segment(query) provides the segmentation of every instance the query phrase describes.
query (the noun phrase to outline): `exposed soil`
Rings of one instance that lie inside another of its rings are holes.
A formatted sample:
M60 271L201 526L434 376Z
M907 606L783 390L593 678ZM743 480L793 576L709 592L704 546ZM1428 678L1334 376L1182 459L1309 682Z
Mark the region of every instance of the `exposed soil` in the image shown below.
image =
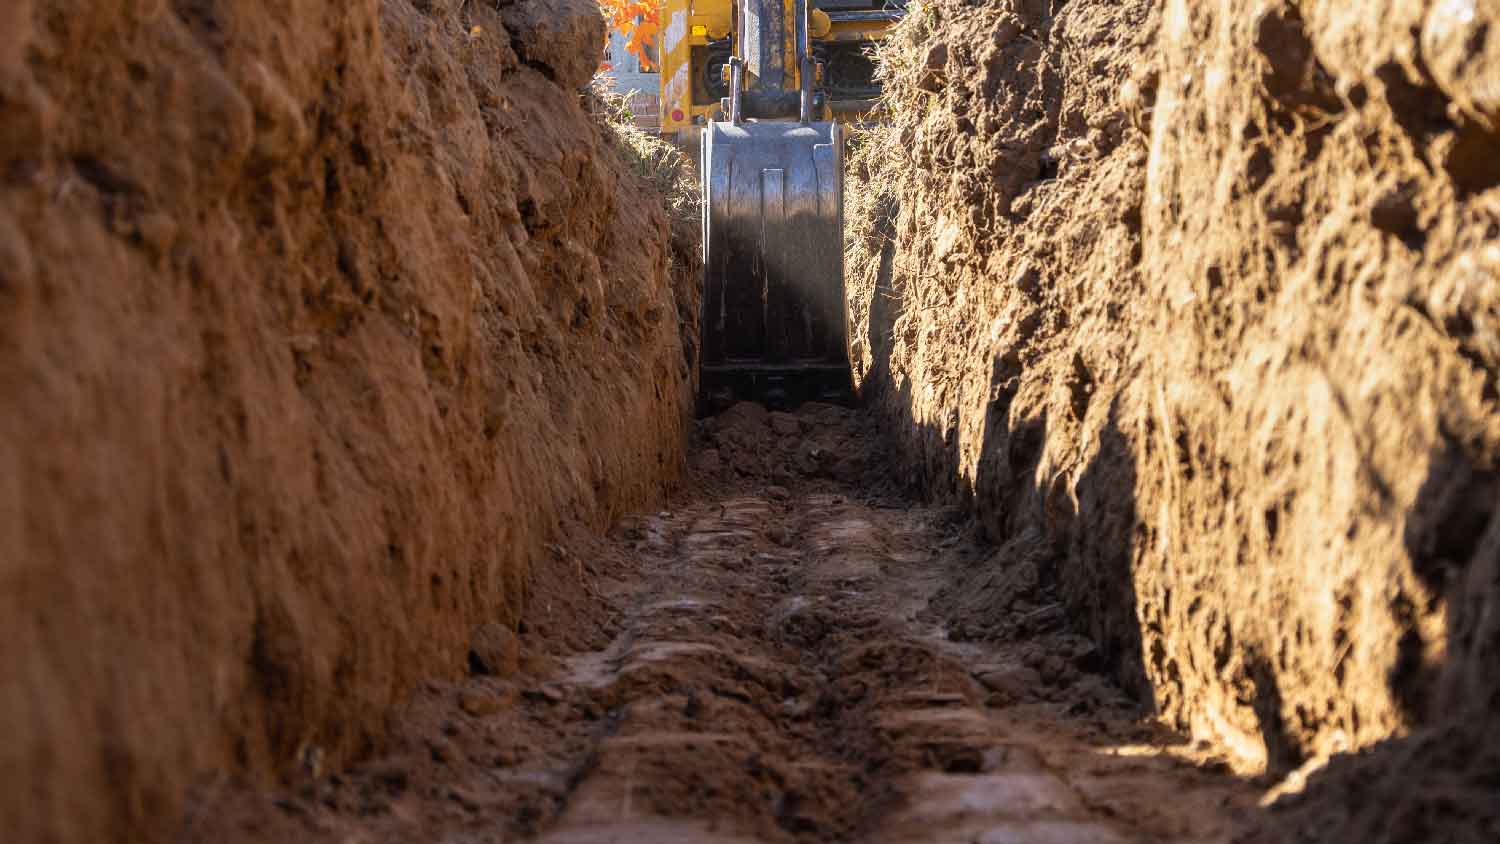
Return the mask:
M187 822L187 841L420 841L679 842L713 841L1080 842L1226 840L1245 820L1259 792L1169 732L1138 719L1136 707L1102 674L1097 648L1068 630L1062 611L1020 560L1007 560L974 539L959 512L905 501L857 463L878 464L879 446L866 418L835 406L810 406L791 416L743 404L702 426L695 486L664 512L627 519L606 540L556 546L555 582L540 585L519 639L499 648L502 658L474 656L475 676L463 684L432 684L405 719L397 752L337 777L310 779L297 791L265 795L225 788L201 793ZM976 566L1021 583L1005 634L973 641L952 629L938 596Z
M1178 728L1222 751L1243 774L1308 772L1335 760L1311 785L1330 788L1324 816L1313 798L1298 822L1323 840L1493 831L1500 808L1473 811L1493 794L1500 644L1500 409L1494 384L1500 373L1500 142L1495 81L1500 9L1494 2L1187 0L932 0L907 19L883 51L891 127L866 140L852 182L851 296L863 390L897 435L900 454L929 493L963 503L991 540L1032 559L1122 684ZM983 628L1004 594L976 571L953 605Z
M0 839L22 842L153 841L175 819L188 784L229 770L270 782L312 759L330 769L378 749L394 707L426 678L459 676L476 626L517 621L531 569L563 522L603 529L626 512L658 504L681 469L692 389L693 268L671 244L661 196L619 161L580 102L604 29L588 0L284 2L257 0L0 1L0 724Z

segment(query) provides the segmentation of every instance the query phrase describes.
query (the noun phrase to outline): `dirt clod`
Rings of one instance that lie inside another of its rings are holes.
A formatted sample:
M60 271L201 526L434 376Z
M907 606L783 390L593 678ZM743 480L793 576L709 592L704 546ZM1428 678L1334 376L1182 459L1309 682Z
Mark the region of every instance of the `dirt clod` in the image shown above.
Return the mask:
M986 688L1000 696L1000 705L1006 705L1023 701L1039 692L1044 684L1041 674L1034 669L1023 665L1003 665L991 667L985 667L976 671L975 676ZM990 705L997 705L992 699Z
M481 626L474 634L469 657L471 673L490 675L503 678L511 676L519 670L521 658L521 648L519 638L507 627L492 622Z
M461 709L466 713L475 717L485 717L499 713L514 703L514 695L502 695L479 691L465 691L460 695L459 704Z

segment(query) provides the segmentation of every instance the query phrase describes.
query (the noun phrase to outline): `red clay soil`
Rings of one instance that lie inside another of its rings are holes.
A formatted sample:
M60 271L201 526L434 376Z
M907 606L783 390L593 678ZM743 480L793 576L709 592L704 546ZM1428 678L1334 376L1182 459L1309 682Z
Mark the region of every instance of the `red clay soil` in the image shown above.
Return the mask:
M520 632L470 656L474 676L462 683L431 683L403 718L393 752L335 777L308 777L289 791L262 793L226 784L198 794L181 838L186 842L341 841L749 842L816 841L965 842L1147 842L1228 840L1253 814L1258 788L1229 774L1226 763L1185 747L1181 738L1137 717L1137 708L1102 674L1098 648L1069 630L1056 599L1035 584L1017 591L1016 623L1006 634L975 642L957 634L933 599L966 571L998 562L954 509L913 504L891 490L869 418L838 407L808 406L793 416L742 404L700 428L695 483L662 512L625 519L604 542L582 536L552 548L558 563L538 585Z
M174 824L186 787L209 774L245 772L260 780L369 754L385 735L391 711L425 678L460 676L476 626L515 623L531 569L556 564L543 548L564 521L602 529L627 511L654 505L680 469L691 380L677 322L698 305L669 273L667 222L658 198L627 175L578 101L604 33L595 6L585 0L525 0L509 4L379 0L350 2L5 0L0 5L0 667L0 837L9 842L155 841Z
M1500 719L1500 441L1500 5L1466 0L1154 2L1150 0L937 0L920 6L883 50L893 127L867 141L852 178L851 289L863 386L928 492L962 501L996 541L1054 585L1076 627L1097 642L1116 679L1179 729L1223 752L1239 772L1306 775L1330 800L1309 795L1288 823L1318 840L1439 840L1496 835ZM981 632L1011 624L1002 573L975 570L948 599L963 625Z

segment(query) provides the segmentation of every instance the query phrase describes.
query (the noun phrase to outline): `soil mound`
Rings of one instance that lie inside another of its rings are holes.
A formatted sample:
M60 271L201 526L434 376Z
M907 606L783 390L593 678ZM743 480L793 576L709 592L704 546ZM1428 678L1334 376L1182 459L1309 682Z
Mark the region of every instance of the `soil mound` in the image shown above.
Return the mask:
M380 742L391 710L421 677L462 672L476 626L514 623L534 568L561 564L538 552L564 519L600 528L620 513L652 504L680 470L692 384L678 320L697 312L681 261L655 193L619 163L578 100L604 33L596 8L582 0L524 0L503 4L416 0L321 4L191 0L104 4L10 0L0 10L0 386L0 720L9 726L0 757L0 826L11 841L151 840L174 821L185 786L203 773L329 770Z
M806 403L794 413L768 410L760 405L742 401L717 416L698 421L691 462L706 483L756 479L776 485L799 479L830 479L845 482L860 480L876 481L886 466L873 446L873 426L868 418L850 408L820 403Z

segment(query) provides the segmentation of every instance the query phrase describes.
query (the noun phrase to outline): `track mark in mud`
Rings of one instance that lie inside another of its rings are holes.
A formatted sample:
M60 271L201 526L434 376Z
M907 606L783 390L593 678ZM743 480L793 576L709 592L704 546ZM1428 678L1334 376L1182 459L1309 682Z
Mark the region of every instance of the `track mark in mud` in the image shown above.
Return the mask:
M613 616L595 623L600 635L565 654L530 653L521 674L434 690L395 754L344 777L315 782L250 823L219 824L211 837L261 841L278 833L316 840L544 841L553 844L716 841L1029 842L1200 841L1226 839L1257 795L1246 785L1162 754L1164 735L1132 718L1129 704L1106 681L1078 669L1074 638L1060 632L1005 642L952 641L931 599L984 557L948 511L871 497L872 485L834 481L852 460L868 466L874 443L848 411L813 407L787 421L747 410L710 424L699 455L716 466L673 511L627 519L575 569L602 573L585 584ZM585 614L539 621L533 633L555 639ZM247 817L251 810L242 796L221 817Z

